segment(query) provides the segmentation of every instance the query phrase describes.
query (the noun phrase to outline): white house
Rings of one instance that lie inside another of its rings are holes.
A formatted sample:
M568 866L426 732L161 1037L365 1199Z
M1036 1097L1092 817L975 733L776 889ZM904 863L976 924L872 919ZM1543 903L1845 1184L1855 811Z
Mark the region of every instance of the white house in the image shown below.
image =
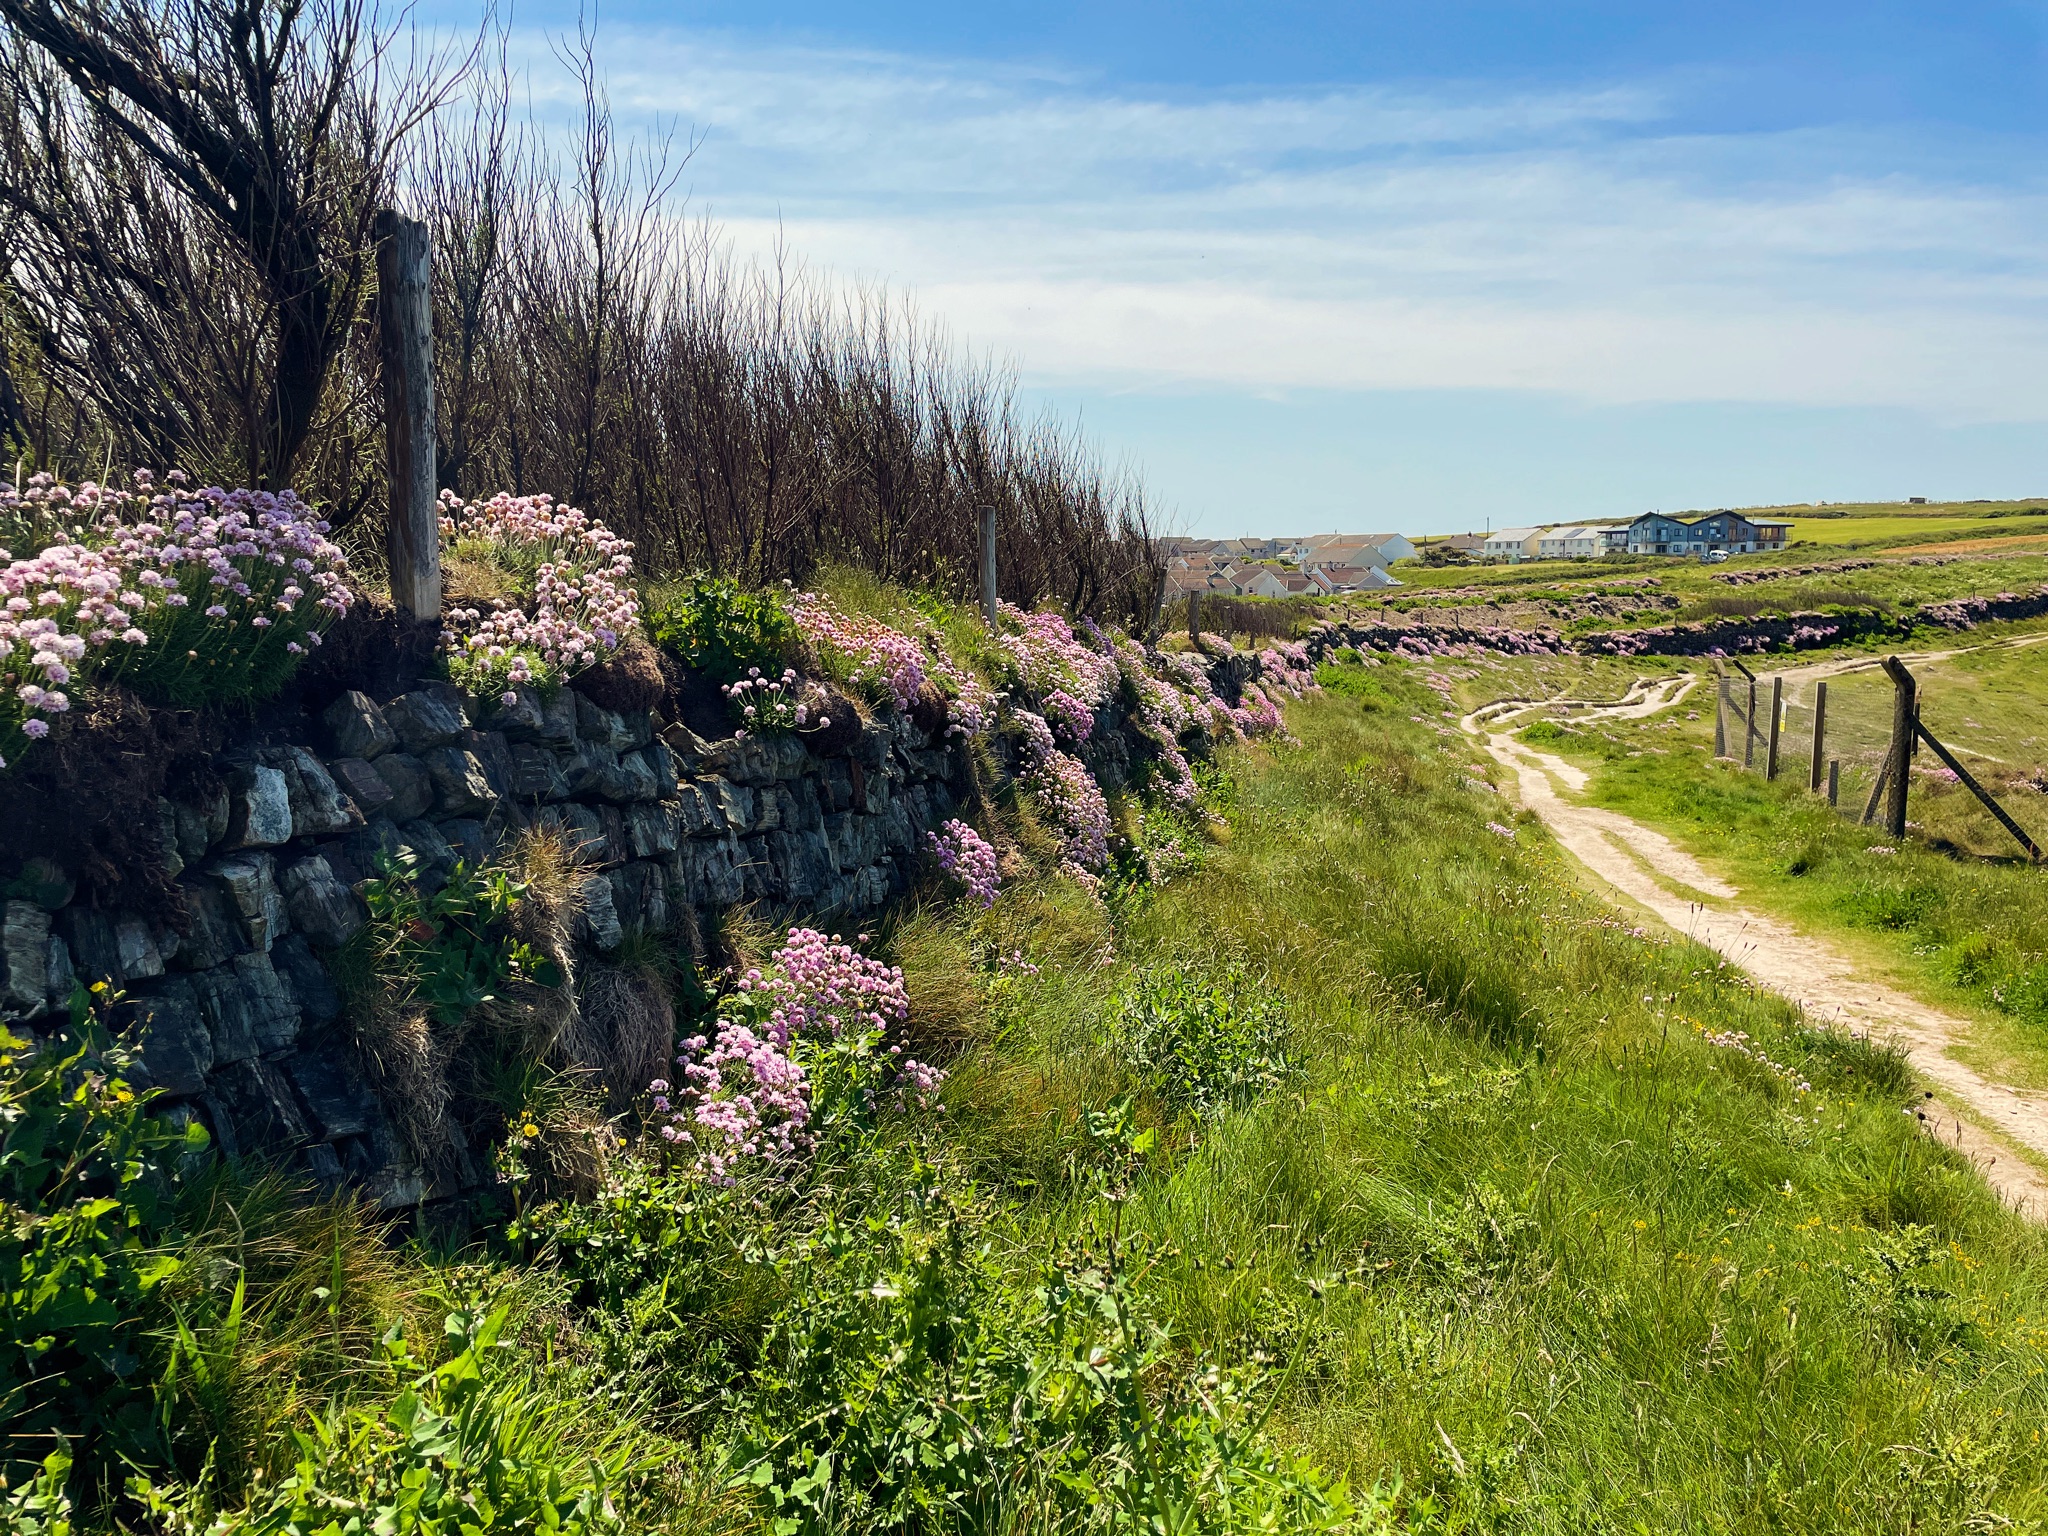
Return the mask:
M1565 526L1541 531L1538 543L1539 557L1543 559L1574 559L1597 558L1606 552L1607 542L1603 528L1588 526Z
M1289 595L1289 588L1284 578L1270 568L1261 566L1241 574L1237 579L1239 591L1246 596L1267 597L1284 597Z
M1486 560L1516 563L1539 557L1540 540L1545 530L1537 527L1504 528L1488 534L1485 540L1483 553Z

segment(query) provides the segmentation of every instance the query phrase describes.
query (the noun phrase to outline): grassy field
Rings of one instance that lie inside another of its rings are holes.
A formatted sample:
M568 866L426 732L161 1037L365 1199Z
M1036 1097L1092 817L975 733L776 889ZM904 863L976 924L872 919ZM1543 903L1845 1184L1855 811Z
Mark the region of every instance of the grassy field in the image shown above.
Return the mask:
M896 914L874 943L904 967L914 1040L949 1066L943 1113L842 1121L785 1180L721 1187L665 1173L653 1153L620 1153L595 1201L543 1203L471 1241L383 1245L348 1207L304 1207L230 1176L187 1191L182 1245L137 1377L178 1432L179 1475L158 1474L150 1529L316 1530L243 1515L299 1463L367 1493L424 1464L408 1445L495 1445L504 1484L539 1467L582 1504L571 1531L1982 1531L2048 1521L2048 1239L2001 1210L1971 1172L1899 1113L1913 1086L1885 1051L1810 1029L1698 947L1639 934L1581 891L1538 827L1506 817L1415 667L1325 669L1333 691L1289 708L1294 743L1234 751L1206 793L1214 821L1135 827L1163 856L1100 899L1057 875L1016 879L988 912L937 902Z

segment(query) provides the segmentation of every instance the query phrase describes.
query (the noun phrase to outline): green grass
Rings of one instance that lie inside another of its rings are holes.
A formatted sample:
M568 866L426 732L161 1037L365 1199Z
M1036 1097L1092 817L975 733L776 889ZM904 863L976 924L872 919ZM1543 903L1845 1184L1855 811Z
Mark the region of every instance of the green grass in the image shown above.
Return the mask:
M1078 1444L1006 1362L1048 1359L1053 1324L1081 1328L1082 1353L1044 1379L1080 1390L1098 1337L1114 1401L1156 1404L1155 1428L1125 1426L1088 1465L1106 1476L1136 1444L1239 1477L1188 1530L1314 1529L1279 1452L1300 1453L1356 1490L1400 1484L1389 1518L1409 1531L1979 1531L2048 1520L2048 1244L1899 1111L1912 1089L1895 1056L1806 1026L1702 948L1639 935L1580 890L1542 832L1469 783L1470 745L1443 735L1419 668L1371 668L1372 697L1325 696L1289 707L1294 743L1235 750L1211 792L1212 842L1169 884L1121 889L1107 906L1060 878L1019 879L985 915L950 906L898 914L879 943L905 965L917 1037L950 1051L944 1112L832 1144L792 1183L720 1193L630 1172L612 1204L559 1212L451 1253L423 1242L378 1253L347 1239L347 1334L325 1331L324 1227L279 1277L251 1280L250 1314L284 1319L232 1376L258 1413L233 1449L247 1463L290 1461L281 1432L317 1414L335 1383L383 1379L356 1358L389 1322L452 1306L467 1318L441 1352L457 1359L487 1310L507 1319L489 1400L516 1406L522 1455L559 1443L604 1451L606 1496L632 1531L768 1530L756 1494L725 1489L730 1470L807 1423L860 1466L927 1432L937 1446L990 1401L1022 1438L992 1464L1002 1517L978 1524L936 1509L892 1523L845 1502L795 1520L815 1530L1080 1530L1039 1469ZM235 1265L193 1262L186 1306L209 1338ZM1711 1044L1708 1031L1742 1031L1747 1051ZM1161 1529L1126 1516L1088 1529Z

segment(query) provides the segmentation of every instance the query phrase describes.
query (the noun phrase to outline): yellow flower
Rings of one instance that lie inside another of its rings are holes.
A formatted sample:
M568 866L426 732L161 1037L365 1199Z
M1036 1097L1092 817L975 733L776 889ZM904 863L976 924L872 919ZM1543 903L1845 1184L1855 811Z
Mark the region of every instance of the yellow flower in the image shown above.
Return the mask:
M532 1138L536 1137L540 1134L539 1129L534 1123L528 1122L522 1126L522 1134L528 1138Z

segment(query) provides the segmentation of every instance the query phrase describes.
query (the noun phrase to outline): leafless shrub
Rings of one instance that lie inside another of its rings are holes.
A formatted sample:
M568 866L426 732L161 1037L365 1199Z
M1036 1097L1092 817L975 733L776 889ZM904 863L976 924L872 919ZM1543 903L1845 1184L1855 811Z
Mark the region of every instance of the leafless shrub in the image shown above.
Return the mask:
M35 460L85 474L119 463L175 464L221 478L298 485L374 551L384 496L374 351L368 333L374 210L392 200L428 221L434 245L438 479L464 494L547 491L583 506L633 538L651 576L715 572L759 583L852 563L892 580L967 596L978 568L979 507L996 507L1002 596L1141 625L1151 619L1160 577L1143 489L1051 418L1026 419L1008 373L960 352L901 301L812 279L783 251L753 265L671 205L686 148L619 140L586 34L559 50L583 88L583 123L566 141L514 122L503 43L466 71L400 51L369 0L0 0L0 430Z

